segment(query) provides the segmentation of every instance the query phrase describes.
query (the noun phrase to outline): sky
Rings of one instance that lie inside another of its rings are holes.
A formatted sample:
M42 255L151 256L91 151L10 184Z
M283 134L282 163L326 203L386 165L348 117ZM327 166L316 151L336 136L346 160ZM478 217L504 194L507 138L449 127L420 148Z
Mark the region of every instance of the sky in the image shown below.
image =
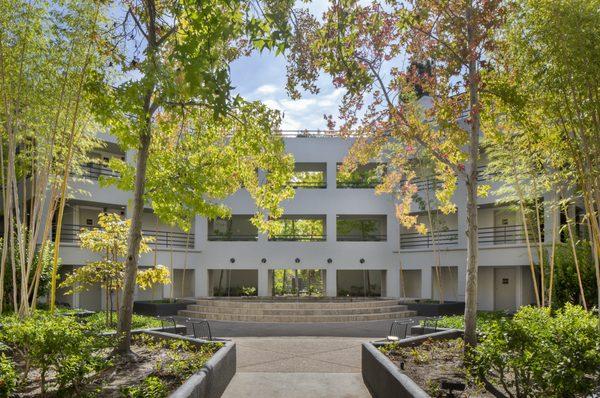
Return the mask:
M249 57L239 59L231 65L231 78L236 93L249 100L260 100L268 106L283 113L282 130L293 130L316 129L327 130L326 122L323 117L324 114L336 115L338 105L343 94L342 90L333 87L330 77L326 75L322 75L318 83L321 92L316 95L310 95L304 94L300 100L291 100L285 91L286 75L286 59L282 56L277 57L273 54L267 52L261 53L256 52ZM313 0L308 6L315 15L320 15L327 9L328 0ZM298 2L298 6L307 7L304 3Z

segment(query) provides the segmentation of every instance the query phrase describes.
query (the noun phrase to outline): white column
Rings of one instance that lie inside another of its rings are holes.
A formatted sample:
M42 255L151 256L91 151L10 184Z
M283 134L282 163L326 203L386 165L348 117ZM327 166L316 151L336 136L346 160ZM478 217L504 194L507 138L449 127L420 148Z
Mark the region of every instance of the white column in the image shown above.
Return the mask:
M329 297L336 297L337 295L337 273L335 267L331 267L326 269L326 295Z
M269 287L269 280L268 269L265 267L259 267L258 270L258 296L262 297L269 296L270 296Z
M209 295L208 276L208 268L199 266L194 271L195 286L194 293L196 297L205 297Z
M386 269L386 289L385 296L389 297L400 298L400 274L399 267L394 267Z
M201 250L204 246L207 241L208 231L208 222L206 218L196 215L194 221L193 229L194 237L194 242L193 242L195 250Z
M336 179L337 165L336 161L331 161L327 162L327 168L326 166L327 174L327 189L336 189Z
M523 287L522 289L523 283L523 271L524 267L521 267L517 266L516 269L515 276L516 274L515 287L515 292L516 298L515 302L517 311L524 304L523 301L523 293L522 295Z
M326 214L326 238L327 242L331 242L331 244L335 244L335 243L337 239L337 233L336 229L337 221L335 212L331 213Z
M457 301L464 301L465 299L466 276L466 265L462 264L464 265L458 265L457 268L458 275L457 286Z
M421 269L421 298L426 299L432 299L432 270L431 266L426 266Z

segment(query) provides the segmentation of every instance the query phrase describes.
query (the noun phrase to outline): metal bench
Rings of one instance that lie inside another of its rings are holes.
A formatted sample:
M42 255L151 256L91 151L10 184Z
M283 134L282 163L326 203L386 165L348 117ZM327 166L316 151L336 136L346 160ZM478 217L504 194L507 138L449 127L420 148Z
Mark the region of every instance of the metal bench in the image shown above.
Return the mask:
M169 329L171 328L176 329L177 325L176 320L172 317L161 317L157 318L161 321L161 328L162 330ZM172 327L171 325L172 323Z

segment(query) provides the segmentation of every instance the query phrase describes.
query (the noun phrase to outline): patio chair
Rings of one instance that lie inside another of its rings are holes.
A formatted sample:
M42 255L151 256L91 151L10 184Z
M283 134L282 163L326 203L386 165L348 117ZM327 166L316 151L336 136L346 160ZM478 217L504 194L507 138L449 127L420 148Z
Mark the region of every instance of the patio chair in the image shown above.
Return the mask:
M203 340L212 341L213 339L209 322L206 320L187 320L191 325L194 338Z
M438 325L439 321L444 317L440 316L433 316L431 317L425 318L423 321L423 326L424 328L429 327L433 328L436 333L438 329Z
M406 338L410 329L409 328L416 322L412 319L407 319L405 320L396 320L392 322L387 338L388 341L397 341Z
M173 327L171 328L176 329L177 325L176 320L172 317L158 317L158 318L161 322L161 329L163 330ZM172 323L172 327L171 325Z

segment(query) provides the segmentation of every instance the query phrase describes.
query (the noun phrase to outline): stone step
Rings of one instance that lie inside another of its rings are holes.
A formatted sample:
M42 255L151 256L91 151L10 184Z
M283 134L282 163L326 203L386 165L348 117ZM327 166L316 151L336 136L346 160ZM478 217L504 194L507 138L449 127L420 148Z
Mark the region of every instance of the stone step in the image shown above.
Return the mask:
M249 315L292 315L296 316L305 315L344 315L361 314L384 313L407 311L407 306L403 305L395 305L376 307L362 307L359 302L354 304L358 307L348 308L328 308L326 305L321 308L283 308L279 307L261 308L257 308L254 306L248 308L242 307L229 307L206 305L188 305L187 310L204 313L234 314Z
M262 301L250 299L246 300L240 299L196 299L196 305L215 307L242 308L288 309L319 309L326 308L330 309L363 308L374 308L391 307L399 305L399 301L394 299L386 300L368 300L346 301L289 301L285 300L279 301Z
M228 321L255 322L275 323L282 322L303 322L307 323L320 322L353 322L379 320L407 318L408 317L416 316L416 311L401 311L386 313L342 315L256 315L228 314L201 312L186 310L180 310L178 315L191 318L195 318L211 320Z

